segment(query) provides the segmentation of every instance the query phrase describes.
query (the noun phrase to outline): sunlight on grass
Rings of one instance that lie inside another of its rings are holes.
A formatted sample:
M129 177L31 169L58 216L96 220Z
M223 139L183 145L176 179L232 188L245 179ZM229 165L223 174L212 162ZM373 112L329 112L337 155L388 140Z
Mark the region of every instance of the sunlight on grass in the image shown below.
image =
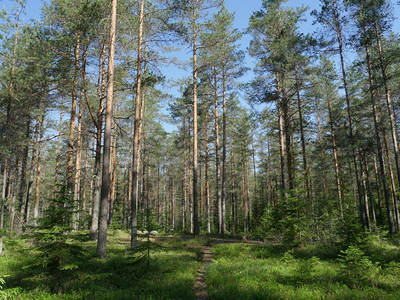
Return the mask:
M300 258L297 254L304 255L304 251L299 253L291 251L283 252L277 247L239 244L231 245L218 245L213 248L215 256L213 264L209 265L207 269L206 277L210 299L400 299L400 271L399 264L391 263L391 267L384 266L379 273L374 282L370 281L354 285L343 274L343 266L339 260L335 259L318 258L312 255L308 258Z
M58 295L51 293L51 289L53 278L44 268L23 268L34 263L36 254L25 250L21 251L22 247L27 247L27 243L14 247L19 250L0 257L0 275L11 275L6 278L6 283L3 291L5 295L15 294L11 299L120 299L194 299L193 285L197 270L201 265L196 252L191 248L204 242L195 240L181 241L180 237L176 238L157 238L157 242L163 245L168 250L152 254L150 268L146 263L133 261L129 249L130 236L126 233L118 231L110 235L108 241L108 256L107 260L98 259L95 253L96 243L92 241L85 241L81 243L85 251L85 256L76 261L78 268L67 272L67 277L63 281L63 292ZM0 292L0 299L10 299L4 296Z

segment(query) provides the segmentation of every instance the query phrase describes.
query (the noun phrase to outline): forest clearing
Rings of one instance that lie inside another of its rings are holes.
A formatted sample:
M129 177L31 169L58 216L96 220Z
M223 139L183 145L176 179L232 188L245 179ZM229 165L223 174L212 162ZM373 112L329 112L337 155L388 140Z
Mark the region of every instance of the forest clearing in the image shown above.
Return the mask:
M400 93L400 5L391 0L253 0L1 0L0 17L0 299L400 299L400 157L399 153Z

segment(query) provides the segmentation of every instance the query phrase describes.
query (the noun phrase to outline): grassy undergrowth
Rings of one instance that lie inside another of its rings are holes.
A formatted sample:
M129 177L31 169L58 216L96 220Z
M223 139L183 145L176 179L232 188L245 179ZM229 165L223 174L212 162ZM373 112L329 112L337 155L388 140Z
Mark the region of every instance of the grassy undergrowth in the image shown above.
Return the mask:
M282 247L270 245L254 245L244 244L218 245L213 248L215 259L208 267L206 271L206 280L210 299L325 299L400 299L400 249L385 242L370 241L367 247L350 247L343 251L330 248L305 248L295 251L284 251Z
M40 255L34 251L28 241L14 241L12 246L9 242L8 253L0 258L0 278L6 275L4 287L0 292L0 299L109 299L194 299L193 286L196 270L201 266L201 258L199 246L206 242L202 239L188 239L164 237L157 238L157 243L163 246L163 251L151 254L151 260L148 267L147 261L136 261L129 252L130 235L122 232L109 235L108 244L108 260L98 259L96 255L96 243L87 239L78 244L84 249L83 255L72 262L76 267L62 271L62 277L58 279L51 275L45 267L37 266L37 262ZM63 288L55 293L54 286L60 286Z

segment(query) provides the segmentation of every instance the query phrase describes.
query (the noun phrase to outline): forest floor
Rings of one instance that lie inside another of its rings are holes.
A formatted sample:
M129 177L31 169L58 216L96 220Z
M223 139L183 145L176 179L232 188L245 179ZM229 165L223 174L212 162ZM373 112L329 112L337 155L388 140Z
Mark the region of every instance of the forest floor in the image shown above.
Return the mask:
M221 244L230 245L244 242L243 240L210 238L207 242L207 244L201 248L203 255L203 262L202 266L198 270L197 275L195 279L194 290L196 300L205 300L209 299L207 288L206 278L206 269L208 265L212 263L213 257L212 247ZM255 245L262 244L262 242L254 241L245 241L248 243Z
M6 239L5 255L0 256L0 299L68 299L72 300L87 299L105 300L160 299L324 299L400 299L400 247L394 243L369 237L361 244L347 248L339 245L316 245L290 249L282 245L203 236L197 238L187 235L159 236L151 240L151 244L146 244L146 238L140 238L141 251L132 254L129 250L130 235L126 232L114 231L109 234L107 250L107 260L96 258L96 241L91 241L86 233L68 243L73 246L77 246L84 251L72 256L57 269L48 261L52 257L42 251L49 248L40 247L29 237L13 237ZM67 250L59 248L61 256Z

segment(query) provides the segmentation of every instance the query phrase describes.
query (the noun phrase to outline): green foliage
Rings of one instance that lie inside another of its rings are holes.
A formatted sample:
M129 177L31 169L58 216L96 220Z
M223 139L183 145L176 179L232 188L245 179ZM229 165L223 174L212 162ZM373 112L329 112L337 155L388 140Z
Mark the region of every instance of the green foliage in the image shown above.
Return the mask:
M39 226L33 229L35 233L34 238L39 246L33 249L38 252L38 262L28 267L37 267L41 265L55 280L55 284L52 290L58 293L62 292L62 280L67 274L70 271L78 268L78 265L74 263L77 257L83 255L83 249L79 245L71 243L74 236L68 233L73 229L70 225L72 221L72 214L74 213L72 196L68 193L65 186L59 186L59 190L55 198L49 199L50 204L48 209L44 211L43 216L39 221Z
M134 249L132 251L133 255L133 259L135 262L140 261L146 260L147 266L150 266L150 254L167 250L168 249L150 240L151 232L154 230L158 229L157 218L156 220L156 215L153 209L147 209L147 228L148 230L146 236L146 241L139 245Z
M346 210L343 219L339 225L338 231L338 235L341 239L340 243L341 247L345 249L346 248L351 245L356 243L356 241L360 240L360 237L363 237L363 230L361 225L357 218L357 217L353 210Z
M363 251L356 246L349 246L345 251L341 251L341 254L339 255L339 259L341 266L342 275L349 284L354 287L358 286L362 286L365 284L370 284L374 285L380 270L378 264L374 263L365 255Z
M299 282L310 281L314 280L316 277L316 268L320 263L320 259L314 256L312 258L308 259L302 260L298 263L296 268L294 272L296 277Z
M208 267L206 275L207 285L210 298L215 299L398 299L400 295L398 270L398 263L390 263L382 271L376 264L365 262L356 268L363 269L369 279L354 285L357 279L349 281L348 277L343 275L344 266L339 260L325 259L312 255L319 252L324 257L325 248L320 250L315 248L299 249L283 252L282 248L274 245L251 245L236 244L232 245L219 245L212 248L215 256L212 264ZM359 257L360 253L356 250L351 256ZM310 258L298 258L299 255Z
M32 264L36 259L35 255L29 256L16 252L14 256L10 257L0 256L1 271L11 275L7 279L7 288L5 292L12 292L17 296L12 296L5 299L67 299L71 300L96 299L102 300L115 299L194 299L193 286L196 270L200 267L201 263L197 261L195 253L186 247L185 241L180 238L159 238L158 243L170 250L166 252L156 252L152 254L152 263L149 269L146 264L132 264L126 252L131 237L127 233L121 232L109 236L108 243L108 259L104 260L97 258L95 244L92 240L84 241L81 245L87 252L82 259L73 258L72 263L80 267L73 272L69 271L63 271L62 275L69 275L62 279L63 286L62 294L54 295L54 277L46 276L40 268L34 268L22 269L23 265ZM22 248L26 248L29 244L24 244Z
M9 276L7 275L3 275L1 276L0 277L0 291L3 290L5 283L4 277L5 278Z
M5 278L9 277L9 275L0 275L0 300L12 299L20 292L20 288L5 289L5 285L6 283Z

